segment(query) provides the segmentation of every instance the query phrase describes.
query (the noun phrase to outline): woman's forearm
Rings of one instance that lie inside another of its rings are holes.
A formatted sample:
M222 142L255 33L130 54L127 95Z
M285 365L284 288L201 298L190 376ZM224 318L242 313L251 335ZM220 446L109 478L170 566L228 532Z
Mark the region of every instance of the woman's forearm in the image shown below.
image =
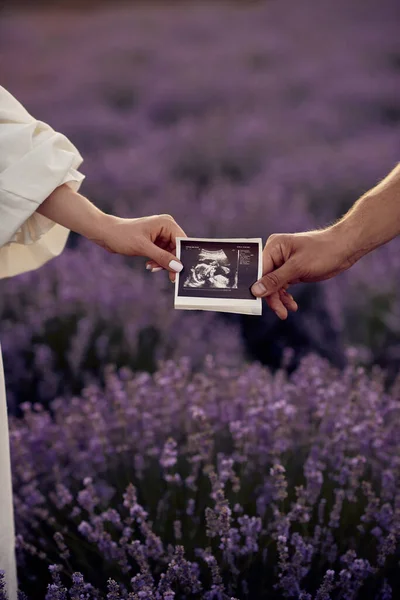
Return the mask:
M184 266L175 258L176 237L185 237L185 232L180 228L172 217L167 214L136 218L121 218L106 214L93 205L88 199L73 190L66 184L58 188L38 207L37 212L57 223L85 237L110 252L130 256L144 256L149 258L149 269L162 267L170 272L170 277L173 282L176 273L181 271Z
M87 198L72 190L69 186L65 184L57 188L38 208L37 212L45 216L55 222L93 241L100 242L104 239L104 234L109 222L113 217L104 213L90 202Z
M387 177L361 197L344 217L330 229L338 236L339 242L346 247L350 260L354 262L366 254L391 240L400 234L400 163Z

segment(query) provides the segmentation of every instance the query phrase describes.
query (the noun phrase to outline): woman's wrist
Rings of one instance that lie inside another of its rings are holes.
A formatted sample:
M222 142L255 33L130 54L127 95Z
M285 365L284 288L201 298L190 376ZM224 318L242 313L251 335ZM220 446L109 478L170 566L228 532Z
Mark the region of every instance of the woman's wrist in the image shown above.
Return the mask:
M117 218L106 214L99 209L86 198L74 190L66 184L58 188L38 207L37 212L72 231L98 243L102 242L105 238L106 234L111 222Z
M114 237L114 232L117 225L121 222L120 218L101 212L97 217L96 222L90 232L84 237L95 243L109 252L113 252L112 247L112 241Z

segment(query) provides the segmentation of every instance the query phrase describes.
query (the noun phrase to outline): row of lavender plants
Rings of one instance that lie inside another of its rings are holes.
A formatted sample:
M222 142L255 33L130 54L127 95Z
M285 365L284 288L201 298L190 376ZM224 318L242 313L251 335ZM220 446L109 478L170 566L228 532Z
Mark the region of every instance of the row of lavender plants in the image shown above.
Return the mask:
M369 375L357 365L357 353L349 351L347 367L341 374L319 357L310 355L289 378L283 368L274 374L257 364L228 368L209 355L200 373L194 374L189 360L167 361L155 374L135 374L127 368L105 370L105 387L92 384L71 400L56 398L48 411L38 404L25 403L23 419L11 419L11 432L18 550L22 588L33 591L33 598L43 598L45 582L50 582L45 600L74 599L203 599L210 600L282 598L325 599L394 599L399 588L400 516L399 406L400 379L386 392L383 372L377 368Z
M399 355L399 307L396 281L393 277L399 260L398 245L383 249L380 256L373 256L341 278L326 285L308 286L293 291L300 304L300 311L282 324L264 305L264 316L255 322L254 318L226 318L210 313L182 313L173 310L173 288L165 274L149 275L140 259L125 259L109 255L99 248L81 243L77 248L66 250L62 256L38 271L1 283L0 310L2 318L1 341L5 365L9 407L15 414L21 401L28 398L46 403L62 392L78 392L85 383L100 377L104 364L127 365L134 369L153 372L161 359L190 356L194 364L199 365L205 353L224 353L227 366L252 357L276 368L285 345L295 347L297 357L309 351L319 352L337 365L343 364L343 354L346 343L359 343L363 347L363 362L370 365L376 362L390 368L393 376L397 372ZM359 283L358 291L352 295L351 290L355 282Z

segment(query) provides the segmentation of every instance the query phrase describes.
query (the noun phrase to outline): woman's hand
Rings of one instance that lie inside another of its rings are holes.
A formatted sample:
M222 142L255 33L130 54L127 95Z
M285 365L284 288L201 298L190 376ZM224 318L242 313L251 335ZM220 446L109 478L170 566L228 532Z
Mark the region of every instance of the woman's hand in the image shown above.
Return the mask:
M164 214L132 219L126 219L109 216L104 223L102 239L92 239L98 244L110 252L130 256L142 256L150 258L146 268L154 272L164 269L169 271L171 281L175 281L175 274L181 271L184 266L176 259L176 237L186 237L184 232L175 221L172 216Z
M125 219L105 214L83 196L64 184L56 189L38 208L37 212L96 243L110 252L131 256L144 256L150 259L146 267L153 271L165 269L169 271L171 281L175 281L175 273L180 272L184 266L175 258L176 237L186 237L184 232L170 215L159 215L130 219Z

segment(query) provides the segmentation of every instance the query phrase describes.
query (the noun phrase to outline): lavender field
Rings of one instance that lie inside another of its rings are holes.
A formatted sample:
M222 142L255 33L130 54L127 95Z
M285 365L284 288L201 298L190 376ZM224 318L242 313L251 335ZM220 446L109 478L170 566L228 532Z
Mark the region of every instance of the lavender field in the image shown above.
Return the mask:
M64 255L38 271L0 282L1 337L11 418L11 438L21 587L31 599L230 600L297 598L305 600L387 600L399 593L400 523L400 378L400 240L364 258L351 270L328 283L293 287L301 309L283 324L265 308L262 318L174 312L172 286L163 274L149 275L142 261L112 256L72 235ZM136 5L81 11L42 10L2 13L0 25L1 81L36 116L69 136L85 158L83 192L103 209L125 217L170 212L190 236L260 237L327 225L398 163L400 147L400 86L399 11L394 0L285 1L257 3L190 3L178 6Z

